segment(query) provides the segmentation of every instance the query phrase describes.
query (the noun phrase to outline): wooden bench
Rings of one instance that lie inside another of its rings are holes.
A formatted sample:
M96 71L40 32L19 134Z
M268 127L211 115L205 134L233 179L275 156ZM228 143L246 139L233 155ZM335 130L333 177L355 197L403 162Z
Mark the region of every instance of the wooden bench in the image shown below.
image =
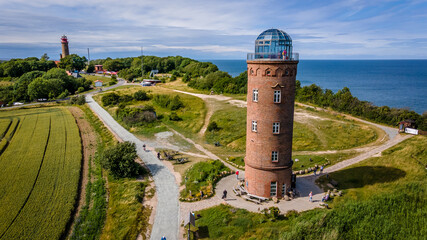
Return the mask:
M244 196L243 197L245 200L253 202L257 204L260 204L262 202L260 200L251 198L252 197Z
M233 192L238 196L242 195L240 193L240 191L239 193L237 188L236 190L234 186L233 188Z
M245 194L247 194L246 190L241 186L239 186L239 189L242 195Z
M260 202L265 201L269 200L267 199L269 198L266 198L254 195L248 193L247 196L250 196L248 197L253 198L259 200Z

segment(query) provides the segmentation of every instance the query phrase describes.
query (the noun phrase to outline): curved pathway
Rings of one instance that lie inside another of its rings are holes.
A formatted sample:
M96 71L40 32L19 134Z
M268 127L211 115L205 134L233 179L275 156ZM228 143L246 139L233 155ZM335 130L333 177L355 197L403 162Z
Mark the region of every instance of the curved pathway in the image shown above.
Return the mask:
M100 106L92 97L93 93L86 95L86 101L90 107L109 128L114 134L124 141L129 141L135 143L137 147L137 154L144 162L152 174L156 188L157 199L158 199L153 227L151 233L151 239L160 239L163 235L168 239L178 239L179 225L179 203L178 199L179 193L177 184L176 184L174 175L165 167L163 163L159 160L149 151L144 151L142 147L144 143L116 122L111 115Z
M215 190L216 194L209 199L196 202L185 202L181 203L181 217L187 214L191 211L197 211L218 205L222 203L230 205L234 207L241 208L254 212L258 212L265 208L277 206L283 214L289 210L304 211L319 207L323 194L323 190L318 187L315 183L316 178L320 176L308 175L298 176L297 181L297 188L301 196L288 202L282 201L276 204L271 201L259 205L247 201L240 197L237 197L232 190L233 186L237 185L238 181L234 174L220 180L217 184ZM366 151L355 157L338 163L325 169L323 174L334 172L379 154L383 151L413 136L411 135L398 135L397 129L363 120L349 115L343 114L348 118L371 125L381 129L385 132L389 139L380 145L367 147L360 147L348 150L359 150L359 152ZM219 101L227 101L231 104L241 107L245 107L247 102L240 100L234 100L230 97L192 93L176 90L174 91L195 96L201 98L206 101L206 99L215 99ZM220 198L225 189L228 193L228 198L224 200ZM308 195L312 190L313 194L313 202L310 202ZM239 178L244 179L244 171L240 171ZM305 104L297 103L297 105L308 107L313 107ZM314 107L319 110L329 111L318 107ZM339 152L337 151L327 151L330 152Z

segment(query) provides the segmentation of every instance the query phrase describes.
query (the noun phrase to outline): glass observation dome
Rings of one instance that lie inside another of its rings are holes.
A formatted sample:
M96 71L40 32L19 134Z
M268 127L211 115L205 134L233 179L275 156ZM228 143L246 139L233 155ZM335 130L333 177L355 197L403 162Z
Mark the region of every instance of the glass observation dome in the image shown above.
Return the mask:
M298 59L298 54L294 54L292 46L292 40L290 36L285 32L281 30L277 29L268 29L260 34L255 41L255 53L248 53L248 60L263 60L261 59L270 60L274 59L278 60L297 61Z

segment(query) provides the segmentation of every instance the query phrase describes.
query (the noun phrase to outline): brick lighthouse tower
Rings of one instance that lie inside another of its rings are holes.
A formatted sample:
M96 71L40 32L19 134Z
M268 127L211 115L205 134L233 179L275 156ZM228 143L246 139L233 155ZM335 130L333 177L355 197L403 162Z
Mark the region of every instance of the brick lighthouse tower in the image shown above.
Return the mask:
M60 54L60 57L61 59L64 58L69 55L68 39L67 38L64 34L61 38L62 50L62 54Z
M298 59L298 53L293 53L291 37L284 31L276 29L269 29L260 34L255 42L255 53L248 54L247 64L248 72L247 118L246 155L245 162L245 186L248 193L265 198L282 197L290 189L292 180L292 146L295 88Z

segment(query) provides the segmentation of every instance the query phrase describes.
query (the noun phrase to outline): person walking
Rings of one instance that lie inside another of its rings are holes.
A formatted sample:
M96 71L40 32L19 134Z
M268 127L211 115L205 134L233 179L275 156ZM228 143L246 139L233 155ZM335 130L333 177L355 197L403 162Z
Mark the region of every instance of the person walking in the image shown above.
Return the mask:
M160 152L157 153L157 157L160 161L160 156L161 156Z
M312 195L313 197L312 191L310 191L309 196L309 201L312 202Z
M147 145L143 144L143 150L146 151L146 146Z
M239 177L238 179L239 173L239 171L236 171L236 178L238 181Z
M323 164L320 168L320 174L324 173L323 172L323 167L324 169Z
M222 199L226 199L227 195L227 191L226 188L223 192L223 194Z
M314 176L316 176L317 168L316 166L313 171L314 172Z

